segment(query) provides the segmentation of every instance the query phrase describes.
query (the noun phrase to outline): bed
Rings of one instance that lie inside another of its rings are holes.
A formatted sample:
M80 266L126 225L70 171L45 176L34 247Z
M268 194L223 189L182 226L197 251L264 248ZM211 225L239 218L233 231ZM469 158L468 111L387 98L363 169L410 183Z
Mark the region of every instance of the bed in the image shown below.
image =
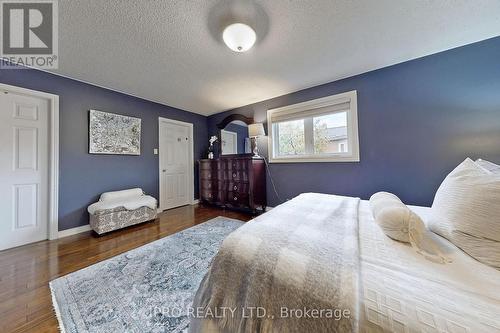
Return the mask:
M431 234L452 262L448 264L437 264L429 261L417 253L408 245L394 241L385 236L374 221L367 201L360 201L360 226L361 300L361 310L360 333L384 332L489 333L500 332L500 271L474 260L444 238ZM431 208L410 206L425 222Z
M481 333L500 332L500 271L475 261L443 238L432 234L440 248L453 262L448 264L433 263L415 252L409 245L389 239L374 222L368 201L325 194L305 193L295 198L244 225L225 240L208 273L202 281L192 308L215 311L225 308L252 308L261 306L269 311L277 304L293 307L305 306L343 310L348 309L350 315L345 318L318 317L276 318L276 311L270 311L263 317L254 314L209 316L205 313L193 316L189 332L302 332L306 331L325 332L426 332L453 333L460 332ZM429 207L409 207L425 220L429 213ZM304 256L300 249L305 247L309 248ZM280 256L276 251L287 258L272 259ZM339 221L347 221L343 226Z

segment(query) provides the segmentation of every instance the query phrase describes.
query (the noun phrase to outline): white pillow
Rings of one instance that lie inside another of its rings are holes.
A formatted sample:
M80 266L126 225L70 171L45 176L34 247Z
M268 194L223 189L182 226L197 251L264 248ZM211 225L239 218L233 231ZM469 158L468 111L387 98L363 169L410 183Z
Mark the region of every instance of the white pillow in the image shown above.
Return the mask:
M373 216L376 217L382 209L388 207L386 206L390 204L401 203L400 199L395 195L391 193L387 192L377 192L370 197L369 201Z
M118 200L127 199L133 197L141 196L145 194L141 188L134 188L132 189L123 190L119 191L107 192L102 193L100 197L100 201L105 201Z
M485 169L491 172L496 173L500 173L500 165L481 159L477 159L475 162L476 164Z
M448 175L440 186L436 193L432 207L432 218L429 224L431 230L446 238L474 258L497 269L500 269L500 174L492 173L479 166L468 157Z
M387 236L393 239L411 244L414 249L420 254L424 255L427 259L442 263L451 261L443 255L442 255L438 247L427 234L425 225L419 216L411 210L395 195L387 192L377 192L370 199L370 204L374 218L376 222ZM425 243L430 250L424 249Z

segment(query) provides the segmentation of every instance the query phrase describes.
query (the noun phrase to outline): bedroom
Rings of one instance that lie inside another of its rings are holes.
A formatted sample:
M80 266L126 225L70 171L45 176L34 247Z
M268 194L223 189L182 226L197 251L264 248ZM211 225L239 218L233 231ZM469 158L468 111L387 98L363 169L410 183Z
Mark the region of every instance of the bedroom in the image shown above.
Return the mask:
M2 62L0 68L0 157L0 332L307 332L500 332L500 294L500 189L500 3L496 1L257 1L251 0L143 2L135 1L2 1Z

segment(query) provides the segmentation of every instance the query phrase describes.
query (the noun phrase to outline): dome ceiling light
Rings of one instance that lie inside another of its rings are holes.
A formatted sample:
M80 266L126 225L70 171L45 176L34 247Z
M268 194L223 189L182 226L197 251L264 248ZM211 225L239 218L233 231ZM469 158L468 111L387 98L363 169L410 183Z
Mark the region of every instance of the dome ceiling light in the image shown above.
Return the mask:
M256 40L256 34L254 30L249 26L245 24L241 23L235 23L226 27L223 32L223 39L225 43L232 51L237 52L246 52L255 44Z

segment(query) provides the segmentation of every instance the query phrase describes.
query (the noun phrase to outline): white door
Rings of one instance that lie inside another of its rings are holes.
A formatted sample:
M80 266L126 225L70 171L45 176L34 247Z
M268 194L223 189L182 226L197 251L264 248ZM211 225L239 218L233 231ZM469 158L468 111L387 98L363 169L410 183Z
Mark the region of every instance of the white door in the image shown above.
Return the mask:
M192 155L192 124L160 119L159 142L160 176L160 209L164 210L184 205L190 204L192 199L193 166Z
M232 154L236 154L238 153L237 148L237 133L229 131L221 130L222 153L224 155Z
M0 95L0 250L42 240L48 239L48 206L49 198L48 179L49 164L48 154L49 140L48 136L49 112L49 100L8 92L2 93Z

